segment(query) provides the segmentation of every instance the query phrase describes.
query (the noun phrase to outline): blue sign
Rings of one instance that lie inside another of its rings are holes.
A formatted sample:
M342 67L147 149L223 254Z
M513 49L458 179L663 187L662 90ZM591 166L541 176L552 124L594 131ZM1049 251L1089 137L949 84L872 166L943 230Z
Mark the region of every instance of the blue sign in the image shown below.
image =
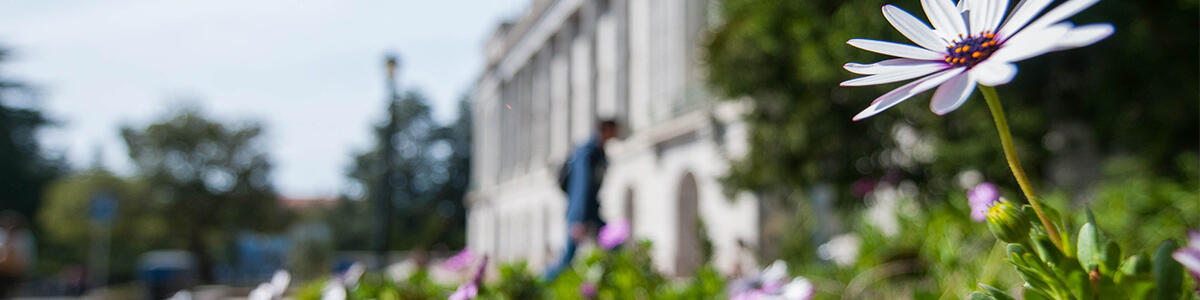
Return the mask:
M89 213L90 217L93 222L101 222L106 223L111 221L116 216L117 204L116 198L112 193L106 192L101 192L93 195L90 201Z

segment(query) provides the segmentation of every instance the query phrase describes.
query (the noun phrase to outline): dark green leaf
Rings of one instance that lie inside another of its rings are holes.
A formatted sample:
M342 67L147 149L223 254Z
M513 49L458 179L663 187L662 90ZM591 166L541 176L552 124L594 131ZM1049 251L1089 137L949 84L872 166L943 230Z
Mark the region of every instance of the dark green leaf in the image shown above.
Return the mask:
M1179 299L1182 292L1182 266L1177 263L1170 255L1177 247L1176 243L1169 239L1162 242L1156 251L1154 256L1153 271L1155 278L1155 295L1154 299L1171 300Z
M979 286L984 289L987 294L993 297L998 300L1014 300L1016 299L1009 295L1005 292L999 289L986 284L980 283Z
M969 295L968 299L971 300L997 300L997 299L989 295L977 292L973 292Z

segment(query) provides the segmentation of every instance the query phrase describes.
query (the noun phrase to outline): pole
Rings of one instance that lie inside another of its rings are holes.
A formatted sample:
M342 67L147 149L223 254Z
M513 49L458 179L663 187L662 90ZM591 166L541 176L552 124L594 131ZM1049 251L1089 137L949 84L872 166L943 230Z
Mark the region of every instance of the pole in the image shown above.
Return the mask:
M395 154L394 143L394 135L398 127L397 118L399 107L399 98L395 76L395 72L399 64L396 56L389 54L386 59L388 99L388 120L381 137L378 151L381 156L381 164L376 201L378 206L376 238L376 269L382 270L388 266L388 252L390 248L391 224L394 196L394 158Z
M117 200L112 193L106 191L94 194L90 200L90 234L90 245L88 253L88 261L87 284L91 289L101 288L107 285L111 239L111 224L116 212Z

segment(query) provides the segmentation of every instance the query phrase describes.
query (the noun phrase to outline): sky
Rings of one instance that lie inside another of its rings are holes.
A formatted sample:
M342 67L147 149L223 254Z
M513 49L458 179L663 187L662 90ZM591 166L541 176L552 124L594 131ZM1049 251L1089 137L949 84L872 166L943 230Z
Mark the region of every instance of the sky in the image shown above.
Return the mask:
M401 57L400 83L403 89L416 89L430 97L437 121L450 122L456 117L456 105L483 69L483 43L500 21L518 16L527 5L527 0L351 1L332 0L178 1L121 0L117 1L0 0L0 45L12 51L8 60L0 64L0 77L22 81L38 88L36 100L8 105L33 106L46 112L57 124L39 134L39 141L53 155L62 155L75 168L91 167L98 158L106 167L124 175L132 174L132 166L119 133L121 126L143 127L182 106L198 106L209 116L225 122L257 121L265 126L267 151L274 162L273 178L281 196L297 198L329 197L345 191L349 185L344 175L354 154L371 148L370 127L382 121L385 104L384 53L395 52Z

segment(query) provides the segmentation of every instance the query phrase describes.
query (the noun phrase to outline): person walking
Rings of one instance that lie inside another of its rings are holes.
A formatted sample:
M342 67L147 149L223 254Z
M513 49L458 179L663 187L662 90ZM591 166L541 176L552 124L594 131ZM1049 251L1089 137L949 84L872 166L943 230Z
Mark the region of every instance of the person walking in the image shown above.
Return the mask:
M569 267L579 244L586 237L593 237L605 223L599 213L598 193L606 171L607 159L604 147L607 141L616 136L618 132L618 124L612 120L602 120L597 127L598 131L589 141L578 147L572 152L560 173L560 184L565 192L568 203L566 216L568 228L568 233L566 246L558 261L547 269L544 279L548 282L557 277L564 269Z

